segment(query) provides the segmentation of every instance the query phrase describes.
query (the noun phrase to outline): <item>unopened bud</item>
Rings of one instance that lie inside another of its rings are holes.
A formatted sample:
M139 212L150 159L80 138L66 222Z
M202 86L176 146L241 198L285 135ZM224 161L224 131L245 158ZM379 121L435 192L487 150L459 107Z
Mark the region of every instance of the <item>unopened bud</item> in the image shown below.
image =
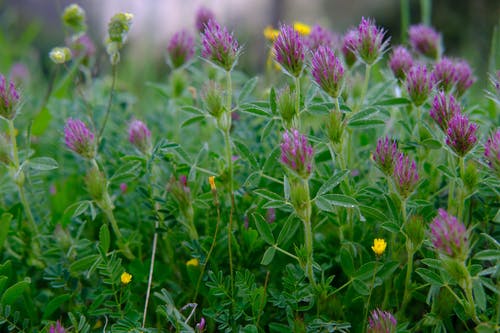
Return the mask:
M50 51L49 56L52 61L57 64L62 64L71 60L71 52L69 48L65 47L55 47Z
M64 11L62 16L62 20L64 24L72 29L76 32L82 32L86 30L86 22L85 24L86 16L85 12L78 4L73 4L66 7Z

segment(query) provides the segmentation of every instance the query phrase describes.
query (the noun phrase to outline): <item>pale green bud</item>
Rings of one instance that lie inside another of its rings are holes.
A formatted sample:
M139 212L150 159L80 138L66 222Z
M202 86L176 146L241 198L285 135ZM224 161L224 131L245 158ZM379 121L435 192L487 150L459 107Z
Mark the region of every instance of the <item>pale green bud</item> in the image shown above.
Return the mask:
M66 7L64 11L62 16L62 20L64 24L72 29L77 32L84 32L87 27L85 22L86 18L85 12L78 4L73 4Z
M71 60L71 52L69 48L65 47L55 47L50 51L49 56L52 61L57 64L63 64L68 61Z

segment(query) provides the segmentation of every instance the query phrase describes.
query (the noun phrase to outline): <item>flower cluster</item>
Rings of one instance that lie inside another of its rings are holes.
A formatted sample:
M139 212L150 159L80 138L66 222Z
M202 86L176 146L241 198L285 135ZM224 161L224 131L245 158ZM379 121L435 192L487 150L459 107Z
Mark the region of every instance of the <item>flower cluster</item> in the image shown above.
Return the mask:
M209 9L203 6L202 5L197 11L195 19L195 26L198 32L203 33L205 29L206 26L210 20L215 20L215 14Z
M434 84L441 90L448 92L454 87L454 93L459 97L465 93L476 80L468 63L464 60L454 61L444 56L440 61L436 63L432 72L431 77Z
M409 51L405 47L401 46L394 47L394 49L390 57L389 62L389 66L395 77L400 80L404 80L406 76L406 72L413 66L413 59Z
M334 98L338 98L342 90L344 79L344 68L339 59L334 54L333 50L325 46L320 46L314 54L311 61L312 67L312 75L316 83L329 95Z
M389 312L380 310L381 309L374 309L371 313L369 320L367 331L369 333L391 333L396 332L397 325L397 321L393 315Z
M441 50L441 35L431 27L421 24L417 25L410 26L409 31L408 30L410 44L413 50L416 52L433 59L437 59L439 57Z
M379 60L388 44L387 40L384 42L385 31L375 25L374 21L370 19L366 19L363 17L357 29L357 39L353 50L364 63L371 65Z
M329 30L324 28L320 24L315 24L311 29L310 33L307 37L305 41L309 49L314 53L320 46L324 46L330 48L334 48L334 36Z
M343 36L341 51L344 57L345 62L348 67L352 67L355 63L357 59L356 53L355 50L357 46L358 37L357 32L357 30L351 29Z
M429 74L425 65L421 64L416 64L409 69L406 75L406 88L409 96L413 104L418 107L426 102L431 92L433 85Z
M11 79L7 83L7 79L0 73L0 117L11 120L15 118L17 111L18 104L20 100L20 95L16 88L15 84Z
M81 120L69 118L66 123L64 130L65 143L67 147L81 156L85 158L92 159L95 157L95 150L94 135Z
M55 325L51 325L48 332L51 333L66 333L66 330L59 320L58 320Z
M438 214L434 219L430 225L431 235L430 235L433 246L438 252L449 257L465 260L468 255L468 244L467 231L465 225L456 218L456 217L449 214L443 209L439 209Z
M396 188L401 197L405 199L414 191L418 183L419 177L415 161L406 156L402 153L400 153L395 162L394 169L393 177Z
M150 136L151 138L151 133L146 125L142 121L135 119L130 123L129 128L129 142L133 144L138 150L144 154L146 154L150 151L151 147L151 143Z
M393 174L395 162L398 154L397 144L395 140L392 140L387 137L378 140L376 150L373 155L373 159L378 167L385 175L389 176Z
M286 25L282 25L280 28L279 33L273 45L273 50L276 60L288 74L294 77L298 77L301 75L304 65L306 48L303 40L299 33L292 26Z
M500 179L500 130L497 131L489 137L485 145L484 154L485 157L489 166Z
M228 32L227 27L221 27L217 21L210 19L205 26L205 30L202 34L202 52L201 50L202 57L210 61L216 65L227 71L231 71L235 64L240 53L240 49L238 45L238 41L234 38L233 33Z
M281 146L281 162L291 171L304 179L308 179L312 172L314 153L312 146L308 142L307 138L295 129L291 129L293 130L287 131L283 134Z
M173 35L167 47L168 54L170 63L173 68L178 68L184 65L194 56L195 50L195 44L194 37L190 33L185 30L181 30Z
M457 112L450 120L448 124L448 128L446 132L446 144L455 151L456 154L462 157L466 155L477 143L477 138L476 133L478 126L473 123L469 123L468 117Z
M452 94L447 98L446 94L442 90L434 97L429 113L431 117L444 132L448 131L447 130L449 121L457 114L461 113L460 105L456 100Z

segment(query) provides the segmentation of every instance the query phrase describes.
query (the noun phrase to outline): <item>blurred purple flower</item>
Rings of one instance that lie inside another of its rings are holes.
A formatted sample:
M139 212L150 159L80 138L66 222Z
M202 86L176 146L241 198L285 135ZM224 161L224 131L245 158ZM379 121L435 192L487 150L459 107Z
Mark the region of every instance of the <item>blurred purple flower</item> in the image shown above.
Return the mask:
M221 27L216 21L211 19L208 22L202 35L202 49L201 53L202 57L208 60L227 71L231 71L235 64L241 50L238 45L238 41L234 38L233 33L229 33L226 27Z
M393 315L389 312L380 310L381 309L374 309L371 313L368 324L367 333L389 333L396 332L397 321Z
M66 123L64 130L65 143L67 147L75 152L81 156L85 158L92 159L95 157L95 152L94 135L81 120L69 118Z
M270 224L274 223L276 219L276 212L275 208L268 208L266 214L266 221Z
M200 322L196 324L196 332L203 332L205 330L206 322L205 318L203 317L201 317Z
M384 174L389 176L393 174L394 168L395 163L398 156L398 152L396 140L385 137L386 138L381 138L377 141L377 145L375 153L373 155L373 159L378 167Z
M71 54L74 58L85 57L90 57L94 55L96 51L95 45L90 37L86 34L82 34L70 39L66 44L71 49Z
M421 24L410 26L409 31L408 30L410 44L413 50L423 55L436 60L439 56L441 47L441 35L435 30L431 27Z
M416 64L409 69L406 76L406 86L408 94L414 105L418 107L425 103L429 96L433 86L429 75L426 66L423 64Z
M358 40L358 31L355 29L351 29L345 34L343 38L341 51L344 57L345 62L348 67L352 67L357 60L357 56L355 51L353 51L357 48Z
M431 118L436 122L443 132L447 131L449 121L457 114L461 113L460 105L457 102L453 95L446 96L445 92L441 91L434 97L433 102L429 111Z
M385 31L381 28L376 26L374 20L362 18L362 19L358 27L357 32L358 41L353 50L364 63L371 65L375 63L379 60L387 46L388 42L384 41Z
M476 133L478 126L473 123L469 123L468 116L457 113L452 117L448 123L448 128L446 132L446 144L454 150L459 156L463 157L476 145L477 141Z
M329 95L334 98L338 98L343 88L344 76L345 69L339 59L335 56L333 51L329 48L325 46L320 46L314 54L311 61L312 67L312 75L316 83Z
M406 72L412 67L413 63L413 59L409 51L405 47L401 46L396 46L398 47L394 48L389 60L389 66L395 77L400 80L404 80L406 76Z
M327 29L318 24L316 24L312 27L310 35L306 36L305 41L309 49L314 53L320 46L324 46L333 49L335 45L335 38L334 34Z
M418 182L419 177L415 161L406 156L401 152L397 157L395 163L393 176L396 187L401 197L405 199L414 191Z
M496 132L489 137L485 145L484 155L490 168L494 171L496 175L500 178L500 128Z
M11 79L7 83L7 79L0 73L0 117L10 120L14 119L16 115L17 111L17 107L20 100L20 95L16 88L15 84Z
M151 147L151 140L150 142L151 133L146 125L142 121L135 119L130 123L128 132L129 134L129 142L133 144L136 148L144 154L148 153Z
M456 218L456 217L449 214L443 209L439 209L438 214L434 219L430 225L431 235L430 235L433 245L438 252L447 256L458 259L465 260L468 255L468 244L467 231L465 225Z
M433 70L431 74L431 78L433 83L438 89L442 90L447 93L451 90L455 82L455 65L453 61L447 57L443 57L441 60L436 63Z
M30 75L28 67L23 63L19 62L15 62L11 67L10 72L10 79L16 83L18 84L29 80Z
M466 60L460 60L455 63L454 70L454 74L455 92L457 97L461 97L472 85L476 80L472 73L472 70Z
M170 40L167 47L167 51L169 58L170 63L173 68L178 68L185 64L194 56L195 50L195 44L194 37L190 33L185 30L182 30L175 33Z
M125 183L120 183L119 187L122 194L126 193L128 188L127 184Z
M304 179L308 179L312 172L314 153L312 146L308 142L307 138L295 129L293 129L284 133L281 145L281 162L293 172Z
M58 320L55 325L51 325L49 329L49 333L66 333L66 332L65 328L61 325L60 321Z
M279 34L274 43L273 50L276 60L288 74L294 77L298 77L301 75L304 64L305 54L306 48L303 40L299 33L291 26L287 25L281 25Z
M203 33L205 29L205 27L210 20L215 20L215 15L212 10L209 9L203 6L201 6L197 11L195 21L195 25L198 32Z

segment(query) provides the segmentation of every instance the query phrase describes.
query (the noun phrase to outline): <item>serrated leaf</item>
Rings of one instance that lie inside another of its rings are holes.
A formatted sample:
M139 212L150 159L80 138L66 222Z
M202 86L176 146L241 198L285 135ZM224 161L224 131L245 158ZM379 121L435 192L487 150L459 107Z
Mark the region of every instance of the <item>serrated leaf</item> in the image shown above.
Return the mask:
M349 170L343 170L338 172L337 172L324 183L323 184L319 189L316 195L316 196L320 196L330 191L342 182L347 175L349 174Z
M257 228L263 240L267 243L271 245L275 245L275 240L269 225L265 218L260 214L256 213L252 214Z
M58 168L58 162L53 159L49 157L37 157L29 160L29 166L33 169L43 171L47 171L52 170Z
M441 286L443 285L443 281L439 275L427 269L423 268L418 268L417 270L416 268L416 273L420 275L422 279L429 283L433 285Z
M238 97L238 103L240 103L243 101L252 93L256 86L258 79L258 77L254 77L251 79L246 81L243 87L242 88L240 93Z
M66 302L71 298L70 294L64 294L58 296L54 298L45 305L43 309L43 314L42 319L48 319L60 306Z
M99 246L101 250L104 255L108 253L110 245L110 232L108 226L105 224L103 224L100 229L99 234Z
M274 247L269 247L265 252L261 261L261 265L267 265L271 263L275 255L276 250L275 249Z
M8 288L6 290L3 294L0 300L1 305L8 305L6 304L12 305L16 300L22 296L24 292L28 290L31 284L31 282L27 280L25 280L16 283Z
M180 127L183 128L190 125L200 122L204 120L205 120L206 116L202 115L200 116L196 116L188 119L182 123Z

